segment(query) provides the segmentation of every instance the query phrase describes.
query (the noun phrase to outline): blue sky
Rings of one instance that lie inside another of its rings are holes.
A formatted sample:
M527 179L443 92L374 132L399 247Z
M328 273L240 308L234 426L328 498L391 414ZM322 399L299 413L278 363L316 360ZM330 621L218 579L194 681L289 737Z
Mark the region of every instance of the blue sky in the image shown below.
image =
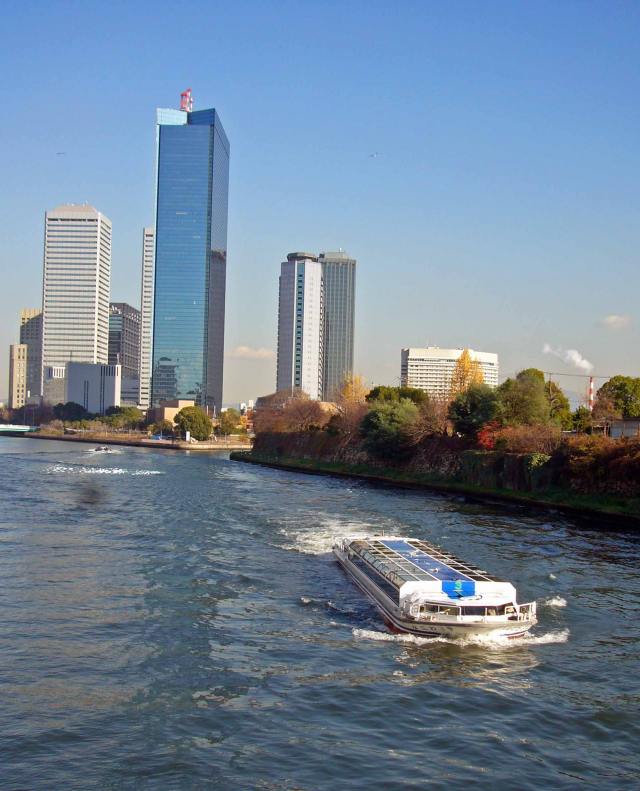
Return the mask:
M191 86L196 108L217 107L232 145L226 338L225 401L233 402L273 390L276 359L234 351L239 347L276 350L278 265L288 251L345 249L359 260L355 367L370 381L393 383L399 375L400 347L429 343L499 352L503 377L531 364L551 371L573 371L572 366L542 352L544 344L577 350L594 365L596 374L640 374L640 225L638 192L640 181L640 5L630 2L344 2L14 3L3 8L0 150L0 271L0 397L6 393L8 344L16 340L18 309L41 304L43 213L61 202L91 202L114 221L112 300L139 303L141 228L152 221L155 107L178 105L180 91ZM565 379L560 384L580 390L580 379Z

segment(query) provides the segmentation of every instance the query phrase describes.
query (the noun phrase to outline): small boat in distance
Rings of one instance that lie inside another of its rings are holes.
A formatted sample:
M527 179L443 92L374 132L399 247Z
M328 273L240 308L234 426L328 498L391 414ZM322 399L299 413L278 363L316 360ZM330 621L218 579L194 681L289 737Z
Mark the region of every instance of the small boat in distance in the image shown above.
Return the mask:
M424 637L466 638L476 636L517 638L522 636L536 624L536 602L517 604L515 586L462 561L427 542L411 538L385 535L364 538L345 537L333 547L335 557L349 576L377 607L389 627L394 631Z
M110 453L113 451L107 446L98 446L92 451L95 453Z

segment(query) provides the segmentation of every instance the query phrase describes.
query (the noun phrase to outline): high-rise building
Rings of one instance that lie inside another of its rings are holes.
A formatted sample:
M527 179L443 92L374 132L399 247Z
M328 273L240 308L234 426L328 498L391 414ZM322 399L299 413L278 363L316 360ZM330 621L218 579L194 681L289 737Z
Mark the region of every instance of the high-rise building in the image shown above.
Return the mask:
M356 261L343 251L320 253L319 260L322 265L324 288L324 329L323 348L324 352L323 389L323 400L333 401L345 378L353 373L354 349L355 288L356 280Z
M22 309L20 317L20 343L27 345L27 372L26 379L27 397L36 397L41 395L42 379L42 309Z
M154 405L166 400L190 398L213 412L220 410L222 403L227 232L229 143L217 113L214 109L192 112L188 101L182 110L159 109L157 113L157 155L153 340L151 400Z
M60 205L45 215L45 229L43 299L42 362L43 370L58 370L69 362L107 363L108 355L110 276L111 270L111 221L91 205ZM59 400L57 377L43 376L43 393L45 400L52 402ZM55 394L48 386L56 381Z
M9 364L9 408L14 409L19 409L25 405L27 397L28 348L26 344L21 343L10 345Z
M450 391L453 373L457 362L464 349L448 349L436 347L406 348L401 350L401 385L421 389L436 397L447 397ZM468 349L469 354L472 359L478 361L483 374L484 383L492 387L498 386L499 368L498 354L492 353L480 352Z
M321 399L323 391L323 360L324 306L322 265L315 255L302 252L289 253L286 261L282 262L279 283L278 343L277 366L277 391L300 389L314 399Z
M141 316L140 311L126 303L110 303L108 365L121 365L122 386L121 395L122 403L128 405L136 405L138 401L140 384L140 338Z
M142 260L141 299L140 352L140 384L138 401L143 408L148 408L150 401L151 362L152 350L153 304L154 264L154 227L144 227L143 231Z

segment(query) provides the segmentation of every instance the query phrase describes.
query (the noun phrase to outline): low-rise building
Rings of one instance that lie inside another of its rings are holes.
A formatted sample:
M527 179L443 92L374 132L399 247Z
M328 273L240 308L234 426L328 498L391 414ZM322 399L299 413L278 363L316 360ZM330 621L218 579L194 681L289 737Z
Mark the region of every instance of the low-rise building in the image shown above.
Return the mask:
M66 367L66 401L80 404L89 412L95 414L104 414L111 407L117 407L121 405L121 365L111 365L69 362Z
M195 406L195 401L186 399L175 399L162 402L159 406L153 408L148 411L147 418L148 422L153 423L158 423L165 420L173 424L176 416L183 408Z
M633 438L640 437L640 418L630 418L626 419L613 419L608 422L608 434L612 439Z
M401 349L401 385L420 389L435 397L447 397L450 391L452 378L457 362L465 349L430 347L419 348L415 347ZM468 349L469 354L472 359L478 362L482 371L484 383L491 387L497 387L499 374L499 363L497 354L477 351Z

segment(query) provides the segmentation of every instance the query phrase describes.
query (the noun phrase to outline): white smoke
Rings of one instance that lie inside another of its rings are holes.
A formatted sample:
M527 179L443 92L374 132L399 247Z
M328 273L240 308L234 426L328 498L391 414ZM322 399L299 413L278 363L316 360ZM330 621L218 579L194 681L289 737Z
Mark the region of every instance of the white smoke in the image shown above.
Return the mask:
M620 330L627 329L631 324L631 319L629 315L609 314L601 320L602 325L608 329L615 330Z
M567 364L585 372L590 373L594 367L592 363L582 356L578 350L572 349L564 349L560 347L553 347L549 344L545 342L543 349L543 353L553 355Z

